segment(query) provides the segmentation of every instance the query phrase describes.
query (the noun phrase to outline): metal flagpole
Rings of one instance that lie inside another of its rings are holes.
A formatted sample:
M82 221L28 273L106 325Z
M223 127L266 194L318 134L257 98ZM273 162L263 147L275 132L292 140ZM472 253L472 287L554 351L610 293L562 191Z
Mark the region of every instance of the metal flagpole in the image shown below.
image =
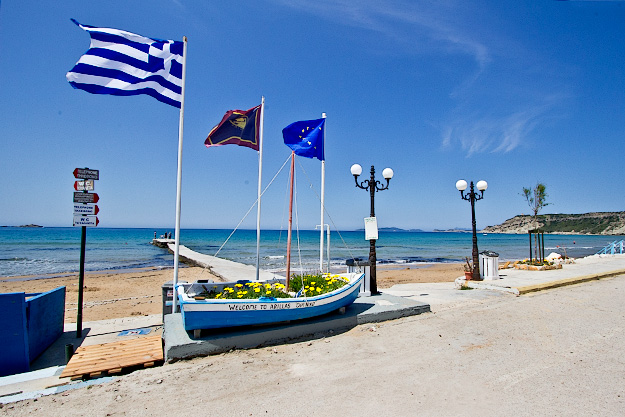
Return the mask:
M323 272L323 260L324 238L324 205L325 183L325 156L321 163L321 206L320 213L321 211L320 219L320 259L319 263L320 267L320 272ZM325 149L325 131L326 127L324 126L322 140L323 146ZM326 119L326 113L322 113L322 118ZM330 272L328 269L328 273Z
M295 153L293 150L291 156L290 179L290 191L289 214L288 226L287 245L286 272L286 285L287 289L289 288L290 278L290 266L291 252L292 230L292 220L293 198L294 179L295 173L294 169L295 165Z
M187 37L183 36L183 59L182 74L181 97L181 102L179 124L178 164L177 171L177 185L176 208L175 233L174 267L173 292L172 309L172 313L177 313L177 291L179 259L180 229L181 199L181 187L182 165L183 137L184 112L185 96L186 61L187 53Z
M256 271L256 280L259 281L260 255L260 229L261 207L261 199L262 189L261 190L262 177L263 146L264 120L264 103L265 99L262 95L261 102L260 134L259 141L259 155L258 178L258 189L257 212L257 248Z

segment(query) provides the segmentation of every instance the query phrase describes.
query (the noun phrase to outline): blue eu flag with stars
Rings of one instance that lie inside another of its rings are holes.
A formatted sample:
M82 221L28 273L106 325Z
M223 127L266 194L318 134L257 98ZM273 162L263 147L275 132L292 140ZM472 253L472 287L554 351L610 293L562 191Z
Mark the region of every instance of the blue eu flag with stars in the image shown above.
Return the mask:
M292 149L296 155L311 158L315 158L324 161L324 134L325 118L320 119L300 121L291 124L283 129L283 133L284 143Z

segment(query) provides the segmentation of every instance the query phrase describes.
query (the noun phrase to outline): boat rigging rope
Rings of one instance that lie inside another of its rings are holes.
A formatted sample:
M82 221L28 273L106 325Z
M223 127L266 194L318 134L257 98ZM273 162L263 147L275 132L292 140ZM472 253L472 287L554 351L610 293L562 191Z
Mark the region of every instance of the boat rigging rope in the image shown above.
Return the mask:
M344 247L348 252L351 258L352 259L356 259L350 249L347 245L343 237L337 227L332 217L324 205L323 209L325 214L327 215L335 230L338 235L343 243ZM318 198L319 202L321 202L321 198L315 189L310 178L307 174L305 170L299 161L298 162L310 185L310 187ZM322 229L323 231L323 224Z
M289 156L285 161L282 166L274 176L272 179L262 192L260 197L255 200L255 201L240 221L235 228L224 242L217 251L214 256L216 257L229 240L234 234L245 219L256 205L258 203L259 199L267 190L272 184L279 174L289 161L291 156Z

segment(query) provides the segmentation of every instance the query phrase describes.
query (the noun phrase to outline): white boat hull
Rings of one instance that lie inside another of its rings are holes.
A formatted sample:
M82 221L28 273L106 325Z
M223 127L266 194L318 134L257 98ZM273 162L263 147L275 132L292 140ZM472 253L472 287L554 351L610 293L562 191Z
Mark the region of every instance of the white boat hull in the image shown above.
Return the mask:
M346 276L349 280L348 284L332 292L322 295L309 297L287 298L231 299L222 300L218 299L209 299L197 300L187 294L182 286L178 286L178 297L185 330L209 329L273 323L304 319L323 315L352 304L358 296L364 273L353 273Z

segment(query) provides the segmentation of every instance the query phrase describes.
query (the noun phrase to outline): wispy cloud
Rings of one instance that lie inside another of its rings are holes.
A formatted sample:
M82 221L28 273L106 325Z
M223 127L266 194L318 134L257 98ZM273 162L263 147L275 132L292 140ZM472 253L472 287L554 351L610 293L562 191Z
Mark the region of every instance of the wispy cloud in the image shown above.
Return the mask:
M552 113L562 99L557 97L550 97L538 105L530 106L503 116L481 115L473 113L457 117L453 121L442 128L442 141L443 147L451 147L458 143L468 157L478 153L504 153L509 152L522 145L524 141L531 137L534 130L548 119L554 117Z
M530 81L525 85L509 85L510 82L520 83L521 76L512 82L497 74L516 72L520 74L527 63L518 58L526 52L518 50L518 41L507 41L497 28L488 24L487 16L482 15L478 5L454 0L396 1L362 0L320 0L312 2L305 0L273 0L286 6L341 24L377 32L395 41L396 45L407 45L410 53L427 53L443 59L464 56L470 57L475 63L475 67L460 67L455 70L461 81L450 87L449 96L455 103L455 108L449 110L448 121L441 129L443 148L458 144L467 156L487 152L509 152L519 147L549 115L558 102L553 92L543 90ZM517 67L502 66L497 61L503 60L517 63ZM485 91L492 95L481 102L473 96L479 96ZM489 29L496 32L489 35Z
M478 73L482 71L490 60L488 47L467 32L455 19L459 17L454 8L459 4L454 1L389 1L369 0L356 1L352 0L320 0L313 2L306 0L275 0L284 5L305 12L317 15L325 19L339 23L377 32L403 43L409 41L411 45L454 54L466 54L474 59L478 68Z

